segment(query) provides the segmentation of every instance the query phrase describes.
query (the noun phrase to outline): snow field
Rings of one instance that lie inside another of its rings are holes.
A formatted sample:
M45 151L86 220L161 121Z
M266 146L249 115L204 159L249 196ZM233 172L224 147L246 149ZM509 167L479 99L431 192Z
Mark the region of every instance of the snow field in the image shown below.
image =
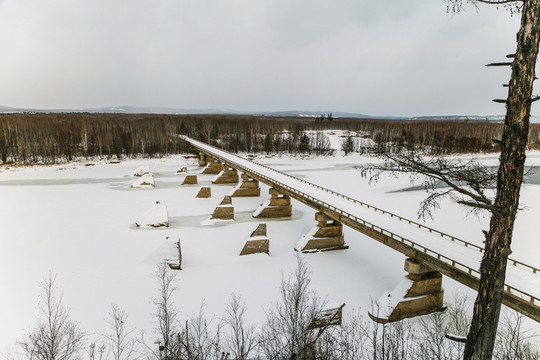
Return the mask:
M131 160L116 164L99 163L89 168L75 164L52 167L0 172L0 267L2 290L0 301L0 354L33 325L39 291L38 283L51 272L58 275L57 284L64 296L64 303L71 308L71 315L90 333L97 333L106 327L105 320L111 303L116 303L129 314L128 323L150 334L153 327L151 298L157 294L156 283L152 276L157 264L168 258L177 258L175 243L181 238L184 270L177 272L178 286L174 301L184 319L197 312L203 300L208 315L221 316L231 293L238 293L247 304L249 321L257 325L265 319L264 310L277 300L280 278L292 272L296 264L294 244L315 225L314 210L292 199L293 220L252 219L251 213L268 198L268 187L261 183L261 196L256 198L233 198L235 222L201 226L233 185L211 185L212 175L199 175L200 168L178 156L165 159ZM372 300L392 289L402 280L404 256L353 230L344 227L345 242L351 247L347 250L303 255L312 271L312 287L322 296L335 303L346 303L345 314L359 308L365 316ZM422 191L389 192L409 187L408 179L382 179L379 186L371 187L351 166L367 160L358 156L297 160L284 158L262 159L268 165L412 219L424 195ZM528 185L521 198L527 209L518 215L512 256L539 267L540 242L535 241L535 222L540 214L540 186ZM462 208L446 202L427 225L481 245L481 230L487 227L487 220L473 216L465 217ZM246 240L259 222L266 222L271 254L238 256ZM157 201L168 207L170 228L136 229L135 222ZM130 189L132 169L147 165L155 176L156 187L149 189ZM188 165L188 174L198 174L198 185L181 186L176 170ZM471 290L445 277L443 283L448 300L456 290L474 297ZM212 186L212 198L194 199L200 186Z

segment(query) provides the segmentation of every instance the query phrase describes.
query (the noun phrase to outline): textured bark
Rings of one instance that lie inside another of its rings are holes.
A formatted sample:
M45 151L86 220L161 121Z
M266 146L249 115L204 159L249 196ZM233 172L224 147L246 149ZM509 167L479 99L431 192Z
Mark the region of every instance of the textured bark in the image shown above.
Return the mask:
M518 208L520 187L522 182L529 125L529 119L531 100L540 35L540 0L524 0L520 30L517 35L517 47L516 56L513 62L507 102L507 110L503 134L497 184L497 191L488 234L486 240L485 250L480 269L480 285L474 308L474 313L465 348L464 359L491 359L493 351L503 293L507 259L511 251L510 247L514 222Z

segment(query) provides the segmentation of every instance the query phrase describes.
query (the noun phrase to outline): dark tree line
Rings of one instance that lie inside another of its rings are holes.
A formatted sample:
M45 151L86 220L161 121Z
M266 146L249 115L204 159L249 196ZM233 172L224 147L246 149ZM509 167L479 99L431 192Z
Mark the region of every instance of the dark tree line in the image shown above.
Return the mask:
M109 114L68 113L64 114L0 114L0 163L54 163L84 158L89 159L94 158L155 157L188 152L190 147L176 136L182 134L210 143L232 152L309 153L324 155L332 153L329 140L323 130L347 130L351 136L373 139L376 145L369 148L355 150L370 153L399 152L405 150L418 150L433 154L492 152L498 150L492 140L501 137L503 124L483 122L447 121L411 121L335 118L331 121L322 122L311 118L222 115ZM540 125L531 125L529 148L540 148Z

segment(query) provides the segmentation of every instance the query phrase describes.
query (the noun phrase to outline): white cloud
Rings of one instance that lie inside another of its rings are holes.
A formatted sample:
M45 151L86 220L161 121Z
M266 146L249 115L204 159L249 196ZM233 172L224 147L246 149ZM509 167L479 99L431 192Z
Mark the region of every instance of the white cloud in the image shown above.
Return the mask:
M0 59L0 100L5 105L54 108L91 107L121 105L160 105L183 108L212 108L223 107L241 110L271 110L304 109L359 112L386 115L457 114L504 113L504 108L489 101L505 94L500 85L510 77L507 69L487 69L482 66L488 62L501 59L515 48L515 35L519 21L503 11L485 7L478 13L472 9L456 16L446 14L444 4L417 0L406 2L395 0L360 2L356 0L229 0L119 0L115 1L31 0L4 0L0 5L0 40L3 55Z

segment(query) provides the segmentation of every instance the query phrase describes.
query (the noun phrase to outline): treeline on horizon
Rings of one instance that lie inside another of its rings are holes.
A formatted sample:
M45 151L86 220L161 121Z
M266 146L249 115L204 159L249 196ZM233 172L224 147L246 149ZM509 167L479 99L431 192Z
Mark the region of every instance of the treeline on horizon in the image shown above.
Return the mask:
M0 114L0 163L30 164L35 163L50 164L78 159L107 158L157 157L189 152L191 147L177 135L184 134L232 152L305 153L332 154L329 139L321 130L346 130L350 137L356 140L370 138L376 144L368 147L358 145L352 150L367 153L393 152L407 150L420 150L428 154L446 154L492 152L499 151L492 139L500 139L503 124L486 122L448 121L419 121L339 118L325 117L310 118L227 115L182 115L136 114L42 113L32 114ZM531 124L529 139L529 148L540 148L540 124Z

